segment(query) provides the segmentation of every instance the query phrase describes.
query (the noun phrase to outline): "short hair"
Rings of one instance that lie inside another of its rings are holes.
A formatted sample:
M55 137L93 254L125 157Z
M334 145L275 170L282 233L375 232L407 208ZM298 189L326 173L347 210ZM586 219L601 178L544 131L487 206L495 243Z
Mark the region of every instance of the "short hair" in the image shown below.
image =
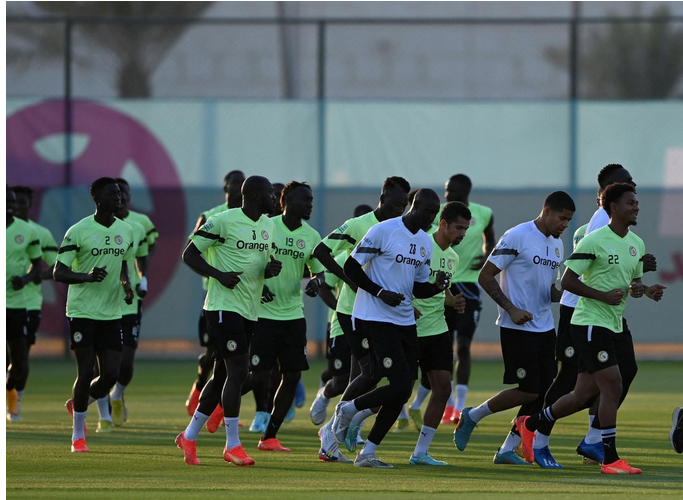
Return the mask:
M113 184L118 184L118 180L110 177L102 177L97 179L91 184L90 189L90 194L93 199L100 194L102 190L106 185ZM126 185L128 184L124 181L123 181Z
M611 175L614 171L625 168L620 164L608 164L600 170L597 179L598 183L603 189L607 187L607 180Z
M463 186L467 187L468 190L471 190L472 186L472 184L471 180L467 175L463 174L458 174L451 176L449 179L449 183L452 182L456 182L463 185Z
M116 183L120 185L121 184L125 185L125 186L129 187L129 183L123 178L118 177L120 178L115 178Z
M470 221L472 217L471 211L469 209L464 203L456 201L445 204L440 214L439 220L445 220L449 224L453 223L460 217L464 218L465 220Z
M544 207L549 207L553 211L558 212L564 210L568 210L574 212L576 211L575 203L571 197L566 192L562 191L555 191L547 196L544 201Z
M234 170L227 173L224 178L224 183L227 184L233 175L242 174L243 177L244 175L244 173L240 170Z
M7 188L13 191L15 195L20 194L25 195L28 199L30 204L32 204L35 190L27 186L23 185L15 185Z
M311 186L305 182L291 181L283 187L280 198L280 205L283 211L284 211L286 204L286 199L289 194L296 189L302 187L308 189L312 191Z
M357 217L373 211L372 207L369 205L365 204L361 204L357 206L356 206L353 213L354 217Z
M613 202L617 202L620 200L624 193L629 192L637 193L635 187L630 184L626 183L612 183L605 188L603 192L603 208L610 217L611 215L611 209L610 204Z
M405 193L409 193L411 191L411 187L408 181L401 177L397 176L393 176L385 179L382 188L382 193L390 189L396 189L404 191Z

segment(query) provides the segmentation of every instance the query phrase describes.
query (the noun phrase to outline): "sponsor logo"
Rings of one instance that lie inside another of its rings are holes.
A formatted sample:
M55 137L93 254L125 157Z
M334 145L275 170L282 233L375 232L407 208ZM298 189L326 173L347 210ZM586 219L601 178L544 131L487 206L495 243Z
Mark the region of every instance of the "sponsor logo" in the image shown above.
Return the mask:
M540 256L536 255L533 259L533 263L537 265L540 265L547 266L554 270L555 269L559 267L560 263L559 261L554 261L549 259L541 258ZM556 249L558 254L559 253L559 249Z
M231 352L234 352L237 348L237 343L233 340L229 340L226 345L228 350Z
M423 256L423 259L426 255L426 249L423 247L420 248L420 254L422 258Z
M383 360L383 366L387 369L391 368L393 365L393 360L389 357L385 357Z
M367 338L363 338L361 344L364 349L369 349L369 343Z
M337 231L340 233L344 233L348 228L348 224L344 224L338 228Z
M343 364L341 360L339 359L335 359L334 362L334 367L336 370L340 370L342 368Z
M304 252L301 252L294 249L288 248L282 248L275 246L276 255L289 256L296 260L297 259L303 259L305 256ZM261 244L264 245L268 244Z
M115 237L115 241L117 245L119 245L123 244L123 237L120 235L116 235Z
M202 226L202 230L208 231L214 228L214 222L210 219Z
M398 263L403 263L409 265L411 265L417 268L424 262L421 260L409 257L407 257L401 254L399 254L395 257L395 261Z
M83 338L83 334L80 332L75 332L73 335L73 340L76 344L77 343L81 342Z
M15 238L15 242L18 244L22 244L24 242L24 238L23 235L17 235Z
M518 379L523 379L526 377L527 373L525 369L521 368L519 368L516 373Z
M597 355L598 360L602 363L606 362L609 358L609 354L605 351L600 351Z
M267 240L269 239L269 235L267 231L263 230L262 229L261 235L263 240Z
M92 248L91 253L94 257L107 255L120 256L124 255L125 251L121 248Z
M251 362L252 366L257 366L260 362L260 357L257 355L253 355L251 359Z
M449 270L452 270L453 269L453 265L452 260L448 259L447 262L447 266Z
M246 242L242 240L238 240L236 243L236 247L241 250L243 249L250 250L257 250L263 252L269 250L270 246L268 243L264 243Z
M555 249L555 253L558 258L560 258L560 252L559 248L556 247Z
M575 353L575 349L571 346L570 346L565 349L564 353L567 358L571 358L573 357Z
M634 246L630 246L629 251L630 255L634 257L637 255L637 251L635 247Z
M296 244L296 246L300 249L304 249L306 245L305 241L301 239L299 239Z
M204 333L202 337L203 341L205 344L209 342L209 337L208 333Z

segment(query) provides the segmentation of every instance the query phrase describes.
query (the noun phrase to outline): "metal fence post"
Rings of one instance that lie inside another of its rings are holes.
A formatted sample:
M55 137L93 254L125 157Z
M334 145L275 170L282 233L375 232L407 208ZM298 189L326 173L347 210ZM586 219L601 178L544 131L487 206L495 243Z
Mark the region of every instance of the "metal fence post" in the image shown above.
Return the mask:
M71 18L66 18L65 25L64 83L65 87L64 89L65 151L65 159L64 200L64 225L65 231L71 224L71 201L72 173L72 143L73 121L72 92L72 34L73 22ZM70 355L70 334L68 324L66 321L63 333L64 342L63 357L68 359ZM64 285L59 285L65 288Z
M318 41L317 82L317 107L318 129L318 182L316 212L316 217L318 229L324 237L326 233L326 212L325 208L327 201L326 196L327 192L326 185L326 105L325 101L326 95L325 86L326 46L325 48L326 26L325 21L318 21L317 26ZM319 354L325 356L324 335L321 340L320 332L326 332L326 310L319 303L315 314L317 336L320 343Z

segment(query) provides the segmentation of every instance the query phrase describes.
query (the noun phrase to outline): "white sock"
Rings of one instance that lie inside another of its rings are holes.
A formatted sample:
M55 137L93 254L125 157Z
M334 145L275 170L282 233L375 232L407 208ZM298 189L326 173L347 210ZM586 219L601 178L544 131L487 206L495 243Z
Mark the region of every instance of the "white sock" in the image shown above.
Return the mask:
M73 424L72 443L78 439L85 439L85 423L86 419L87 411L83 412L79 412L73 411Z
M374 455L378 447L378 445L373 443L368 440L366 440L366 442L363 448L359 454L360 455Z
M108 395L104 397L97 400L97 404L99 416L99 420L113 421L109 409L109 399Z
M455 410L460 410L464 409L465 405L466 398L468 390L468 386L463 384L457 384L455 387L456 396L455 405Z
M454 388L455 383L452 379L451 382L451 391L446 406L449 407L455 407Z
M494 412L489 409L488 401L479 406L470 410L469 415L472 420L477 424L481 419L494 413Z
M427 452L435 434L436 429L423 425L421 429L420 434L413 455L419 456Z
M21 402L22 397L25 391L25 388L24 390L18 391L17 390L18 398L18 402Z
M521 436L510 431L499 451L500 454L508 452L514 451L515 447L521 442Z
M352 421L354 423L360 426L362 426L365 420L370 416L374 414L372 410L368 408L368 409L363 410L359 411L353 416Z
M123 399L124 392L127 386L125 386L117 382L114 387L114 388L111 393L111 399L114 400L119 401Z
M431 391L431 390L426 388L419 383L415 398L410 407L411 410L420 410L424 401Z
M409 418L406 405L404 404L402 408L401 412L398 418L400 420L408 420Z
M224 421L226 430L226 435L227 439L226 444L227 449L230 450L237 446L241 446L241 442L239 438L239 417L224 417Z
M342 413L347 417L351 419L359 411L356 407L354 403L354 401L345 402L342 408Z
M535 449L541 449L549 446L549 436L543 434L538 431L535 432L536 438L533 445L534 450Z
M186 439L190 441L195 441L199 433L208 420L210 416L199 412L200 411L195 411L193 416L184 433Z
M602 437L601 430L590 427L584 439L587 444L594 444L598 443L602 441Z

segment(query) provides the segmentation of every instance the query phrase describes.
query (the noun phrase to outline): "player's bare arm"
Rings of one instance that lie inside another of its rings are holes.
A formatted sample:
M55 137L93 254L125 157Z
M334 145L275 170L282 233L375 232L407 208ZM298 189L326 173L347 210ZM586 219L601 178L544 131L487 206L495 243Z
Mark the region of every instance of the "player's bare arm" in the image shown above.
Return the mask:
M384 289L370 279L365 272L359 262L352 257L349 257L344 266L344 272L362 289L374 296L380 298L383 302L392 307L398 306L405 298L403 294L398 293Z
M42 268L42 260L40 257L35 259L31 260L31 266L27 274L21 277L17 276L13 276L11 280L14 290L21 290L24 286L33 281L39 276Z
M588 286L580 280L578 275L568 267L563 275L561 284L563 289L565 289L579 296L593 299L601 301L609 305L619 305L623 297L624 293L624 289L614 289L606 292L600 291Z
M560 301L560 300L562 296L562 290L558 290L556 286L556 285L553 284L550 289L551 293L551 301L555 303Z
M529 312L515 307L502 291L498 282L494 277L502 271L490 262L486 262L479 275L479 283L491 298L502 308L508 313L515 324L521 325L533 319L533 315Z
M434 284L427 282L423 283L415 282L413 286L413 295L419 299L430 298L447 289L450 284L450 279L447 274L442 271L438 271Z
M657 264L656 257L652 254L647 253L640 259L643 263L643 272L653 272L657 270Z
M324 283L324 272L323 272L311 277L305 288L305 292L308 296L312 297L316 297L320 291L321 288Z
M345 273L342 267L337 263L332 255L332 252L330 248L321 241L315 248L312 255L329 271L346 283L355 292L357 292L357 286Z
M495 235L493 227L494 222L492 214L489 223L483 232L484 241L483 248L483 254L473 261L471 268L473 270L477 270L481 269L488 258L492 252L496 244Z
M459 314L463 314L465 312L466 304L466 300L461 292L454 296L448 288L447 290L444 302L446 307L453 307Z
M53 276L55 281L68 284L77 284L97 282L102 282L108 274L105 266L101 268L95 267L88 273L77 273L73 271L63 263L57 262L55 265Z
M120 275L120 281L122 286L124 290L125 296L124 300L127 304L131 305L135 296L131 286L130 285L129 273L127 261L124 260L122 263Z
M637 278L632 281L629 288L629 294L635 298L639 298L644 295L657 302L662 299L666 286L656 284L649 286L642 283L641 278Z
M240 281L241 271L237 272L232 271L222 272L210 265L204 259L201 253L191 241L182 254L182 258L183 262L196 272L204 276L215 278L220 283L227 288L233 289Z
M318 295L326 306L333 310L336 310L337 304L337 300L332 291L332 287L324 283L323 283L318 291Z

